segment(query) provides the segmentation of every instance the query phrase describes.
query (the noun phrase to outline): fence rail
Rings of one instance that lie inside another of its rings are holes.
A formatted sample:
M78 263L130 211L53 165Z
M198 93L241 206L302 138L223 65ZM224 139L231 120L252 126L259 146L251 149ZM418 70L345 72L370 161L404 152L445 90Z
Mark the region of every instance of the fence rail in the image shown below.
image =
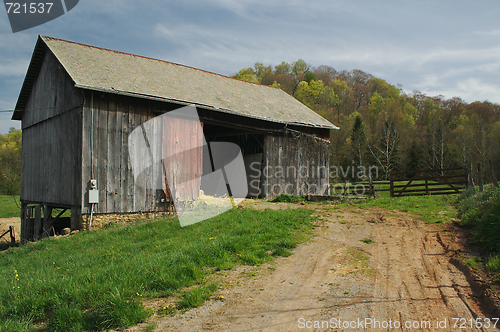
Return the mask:
M387 188L382 188L379 186L386 186L390 185L390 181L365 181L363 182L345 183L341 183L335 184L330 186L328 191L329 195L358 196L374 196L375 192L383 192L391 190Z
M356 196L365 197L374 196L376 192L389 192L391 197L434 195L457 194L467 188L469 181L469 172L467 167L454 167L456 168L431 169L391 173L389 181L370 181L337 183L329 186L328 195L335 196Z
M414 196L458 194L463 190L467 188L468 182L468 171L467 167L455 167L457 168L434 169L400 172L395 172L390 174L390 197ZM395 184L395 183L407 182L404 184ZM444 174L453 172L457 174Z

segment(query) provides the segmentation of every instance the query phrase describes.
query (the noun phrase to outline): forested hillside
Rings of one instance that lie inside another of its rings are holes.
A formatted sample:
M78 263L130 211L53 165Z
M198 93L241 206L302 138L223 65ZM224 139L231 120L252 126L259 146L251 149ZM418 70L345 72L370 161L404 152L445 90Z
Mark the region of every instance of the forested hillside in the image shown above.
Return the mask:
M360 70L338 71L328 66L311 67L302 59L291 64L284 62L275 66L265 66L261 63L256 63L253 68L244 68L232 77L243 80L280 88L323 116L341 128L331 134L332 157L331 165L339 166L379 166L379 178L386 178L391 171L399 171L456 167L483 162L486 182L491 178L490 159L499 178L500 171L500 105L484 102L474 102L469 104L458 98L446 99L442 96L428 96L417 91L410 94L405 93L400 86L395 86Z
M21 130L16 130L15 128L11 128L9 134L0 135L0 194L7 194L11 195L15 194L19 194L20 187L21 165L21 136L22 138Z

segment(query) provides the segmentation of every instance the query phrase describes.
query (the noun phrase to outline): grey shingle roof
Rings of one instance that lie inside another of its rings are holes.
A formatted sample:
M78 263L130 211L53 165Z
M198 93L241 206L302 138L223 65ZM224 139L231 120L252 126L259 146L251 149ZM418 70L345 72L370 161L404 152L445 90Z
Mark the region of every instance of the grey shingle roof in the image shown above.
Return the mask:
M168 62L70 42L40 35L37 45L42 41L60 62L74 82L76 87L85 89L137 95L144 98L157 98L185 104L193 104L224 112L276 122L313 127L336 129L337 127L280 89L247 82L189 67ZM32 88L25 80L23 90ZM23 91L21 91L19 105ZM17 118L15 113L13 119Z

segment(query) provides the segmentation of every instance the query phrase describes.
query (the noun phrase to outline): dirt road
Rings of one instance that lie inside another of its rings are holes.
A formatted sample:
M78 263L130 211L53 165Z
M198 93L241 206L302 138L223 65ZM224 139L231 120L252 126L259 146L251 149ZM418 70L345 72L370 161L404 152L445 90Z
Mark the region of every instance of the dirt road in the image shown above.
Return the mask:
M243 267L235 271L224 272L225 285L216 296L224 296L224 301L210 300L203 306L175 316L155 318L157 331L301 331L305 330L326 331L366 331L397 330L459 331L496 330L491 327L476 329L476 318L485 318L489 315L481 309L472 294L471 288L463 274L448 262L452 251L447 250L448 243L453 243L452 234L446 231L446 225L428 225L403 213L378 209L359 209L339 210L331 206L318 205L316 209L320 218L315 237L297 248L292 256L278 259L269 265L254 268Z

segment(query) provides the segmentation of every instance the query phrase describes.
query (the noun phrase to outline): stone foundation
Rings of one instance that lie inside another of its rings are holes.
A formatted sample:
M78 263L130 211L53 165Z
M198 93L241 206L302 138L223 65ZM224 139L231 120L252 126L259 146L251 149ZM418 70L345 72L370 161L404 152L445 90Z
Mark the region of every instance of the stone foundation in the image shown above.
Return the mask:
M99 229L109 224L121 224L132 223L142 219L152 219L170 215L173 215L168 212L141 212L137 213L117 214L93 214L92 221L91 230ZM88 230L90 221L90 214L86 214L81 216L81 230Z

